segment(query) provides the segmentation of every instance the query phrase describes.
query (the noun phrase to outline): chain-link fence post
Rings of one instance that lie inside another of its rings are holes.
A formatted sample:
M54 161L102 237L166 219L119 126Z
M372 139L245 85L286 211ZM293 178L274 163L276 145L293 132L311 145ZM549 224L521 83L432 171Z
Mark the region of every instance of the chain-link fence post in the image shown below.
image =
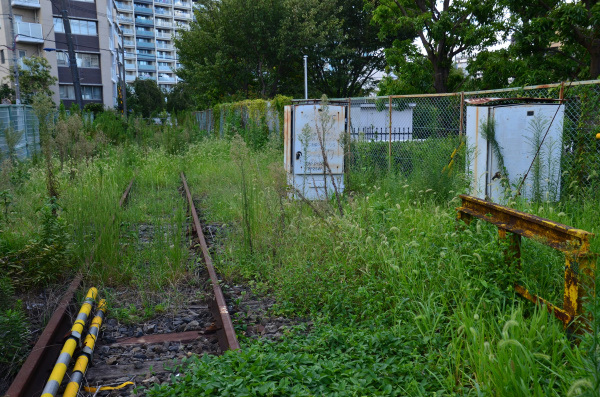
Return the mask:
M389 110L389 130L388 161L388 172L391 173L392 167L392 96L388 96L389 102Z
M461 92L460 101L460 109L459 128L459 135L462 139L463 134L464 122L464 92Z

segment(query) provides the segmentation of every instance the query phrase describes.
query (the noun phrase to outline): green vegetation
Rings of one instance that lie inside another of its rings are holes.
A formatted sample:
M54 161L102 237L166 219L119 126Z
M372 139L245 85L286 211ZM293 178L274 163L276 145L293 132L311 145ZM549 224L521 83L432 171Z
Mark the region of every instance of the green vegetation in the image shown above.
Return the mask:
M321 212L286 198L277 153L273 148L251 153L243 178L252 181L252 197L245 197L241 168L233 161L241 149L222 141L205 142L185 154L183 162L194 194L205 196L207 219L235 225L215 259L225 280L250 282L255 289L276 297L278 303L272 315L309 316L315 320L314 330L300 328L289 332L281 343L242 340L242 353L229 353L221 357L204 357L184 362L185 370L172 386L155 386L151 395L433 395L471 394L496 395L579 395L579 391L592 393L595 356L592 337L585 337L578 347L569 340L560 323L545 311L516 296L511 286L517 276L506 266L494 226L476 222L462 232L456 231L455 202L435 189L415 189L415 181L404 175L374 177L351 173L353 194L344 198L344 217L334 216L329 203L320 203ZM549 252L534 241L525 243L523 284L560 305L563 257ZM592 205L568 201L559 205L518 203L514 205L529 212L597 232L600 211ZM251 208L252 252L248 250L246 215L247 206Z
M243 351L193 358L178 364L185 367L170 385L153 385L148 392L154 396L191 395L511 395L557 396L596 395L599 389L598 324L599 303L593 299L588 306L594 331L575 343L552 315L515 295L511 284L516 280L557 305L561 300L564 257L534 241L523 242L523 274L516 274L507 266L495 227L482 221L458 228L455 219L456 195L466 189L463 172L465 166L457 156L452 172L442 172L459 143L455 138L432 137L416 142L394 142L392 172L384 172L388 166L357 155L351 163L341 212L333 200L309 204L289 199L278 136L264 136L263 129L237 123L224 125L224 139L204 138L183 113L170 126L156 126L133 118L126 125L112 112L102 112L90 126L75 115L57 121L47 139L52 142L50 156L35 163L18 163L2 169L0 186L13 197L1 225L0 331L0 342L9 341L1 355L8 365L27 343L23 331L26 325L22 304L15 301L15 287L35 288L68 278L76 269L86 272L86 282L100 287L107 297L111 311L120 321L133 322L151 318L181 301L173 287L197 271L187 255L186 204L178 191L180 170L185 172L194 197L200 198L205 219L228 225L214 252L215 263L225 283L243 283L278 300L270 315L312 319L284 332L282 341L261 341L240 336ZM561 203L511 202L513 207L596 233L600 232L600 211L596 201L579 201L567 196ZM127 183L135 176L136 180L128 204L119 209L117 203ZM77 137L64 146L56 138L60 132ZM74 149L83 142L94 142L90 153ZM56 197L48 189L48 166L52 172ZM121 303L123 294L135 294L137 303ZM592 251L600 252L598 239L592 241Z

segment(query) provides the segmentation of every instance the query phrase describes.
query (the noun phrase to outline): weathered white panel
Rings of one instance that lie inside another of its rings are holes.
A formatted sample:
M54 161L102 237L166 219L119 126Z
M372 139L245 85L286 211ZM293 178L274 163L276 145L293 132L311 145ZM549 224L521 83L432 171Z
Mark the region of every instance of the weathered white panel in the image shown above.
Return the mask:
M339 193L343 192L344 186L344 163L343 140L346 132L345 107L329 105L326 114L323 108L319 103L309 105L292 105L285 108L284 119L284 165L287 172L287 183L295 189L291 195L295 197L301 195L308 200L323 200L335 193L334 181ZM324 151L331 173L325 166L323 153Z
M343 148L342 141L345 128L345 108L341 106L328 106L327 115L323 111L321 105L300 105L295 107L294 118L294 174L298 175L307 174L323 174L327 171L324 166L324 156L326 158L333 175L343 173Z
M471 106L467 108L467 143L469 150L468 170L471 174L471 195L502 203L512 196L514 192L506 192L502 184L508 183L514 191L531 167L521 191L521 195L529 199L536 198L553 201L560 199L560 170L564 109L564 105L552 104L521 104L501 106ZM482 135L482 125L488 120L495 120L495 134L504 162L505 170L501 169L498 157L490 143ZM534 163L535 153L542 144L538 158ZM543 145L541 142L545 135Z

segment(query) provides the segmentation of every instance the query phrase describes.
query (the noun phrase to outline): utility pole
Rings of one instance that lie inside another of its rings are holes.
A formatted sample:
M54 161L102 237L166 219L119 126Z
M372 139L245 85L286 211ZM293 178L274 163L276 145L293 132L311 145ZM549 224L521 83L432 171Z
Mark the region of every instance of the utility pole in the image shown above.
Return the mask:
M304 74L305 92L305 99L308 99L308 93L307 76L307 60L308 56L306 55L304 55Z
M67 0L63 0L61 13L63 21L65 33L67 41L68 50L69 58L69 62L73 80L75 96L76 101L80 109L83 110L82 95L80 82L77 64L76 55L74 49L70 24L67 11Z
M14 20L12 7L11 0L8 0L9 13L9 17L11 25L11 34L13 42L12 46L14 75L15 89L16 104L21 104L20 88L19 81L19 74L18 61L16 49L16 39L14 25Z
M119 33L121 40L121 46L120 50L121 54L121 88L123 107L123 113L126 118L128 116L127 109L126 86L126 82L125 78L126 74L125 67L124 43L124 33L119 25L115 25ZM118 54L117 57L118 60Z

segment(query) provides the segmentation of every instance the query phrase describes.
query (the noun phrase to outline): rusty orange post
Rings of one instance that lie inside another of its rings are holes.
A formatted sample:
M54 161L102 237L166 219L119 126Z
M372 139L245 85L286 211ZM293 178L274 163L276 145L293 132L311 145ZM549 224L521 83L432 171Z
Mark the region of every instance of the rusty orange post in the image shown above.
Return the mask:
M514 284L515 291L525 298L537 304L542 304L559 319L563 322L565 328L573 329L577 316L583 313L583 300L588 290L594 287L596 254L589 252L590 246L589 240L595 234L519 211L474 197L461 194L462 204L457 209L457 220L462 220L468 225L474 217L498 226L499 239L510 239L508 247L505 251L507 262L516 263L516 271L521 268L521 237L531 238L543 244L563 252L565 257L564 299L563 308L558 307L544 299L531 293L521 285Z

